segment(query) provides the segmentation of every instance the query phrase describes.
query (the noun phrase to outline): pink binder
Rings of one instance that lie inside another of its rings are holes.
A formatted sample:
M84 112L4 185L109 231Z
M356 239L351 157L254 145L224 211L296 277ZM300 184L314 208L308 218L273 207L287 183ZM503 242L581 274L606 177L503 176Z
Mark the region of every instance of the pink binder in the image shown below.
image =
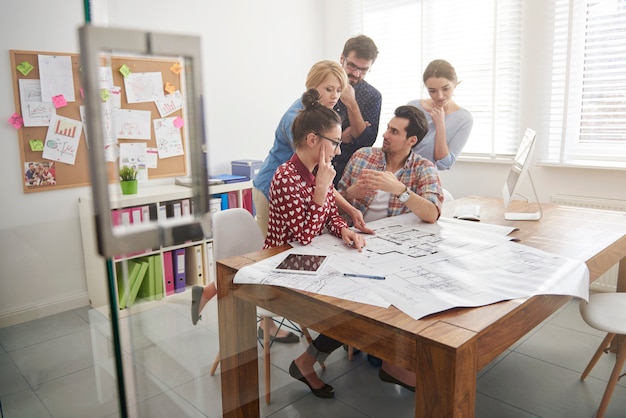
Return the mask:
M174 276L173 260L172 255L173 257L172 251L168 251L163 253L163 263L165 283L165 287L166 295L170 295L175 293Z

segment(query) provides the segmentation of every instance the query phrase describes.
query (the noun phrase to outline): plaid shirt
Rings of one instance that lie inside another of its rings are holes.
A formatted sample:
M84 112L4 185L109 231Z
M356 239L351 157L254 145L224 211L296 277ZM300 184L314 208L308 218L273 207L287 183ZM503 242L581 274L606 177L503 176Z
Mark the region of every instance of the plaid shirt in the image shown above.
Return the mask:
M416 194L432 202L440 214L443 201L443 192L436 168L432 162L416 154L411 151L402 168L395 174L400 181ZM363 169L369 169L381 171L386 171L386 157L381 148L366 147L356 151L351 158L339 183L338 190L342 193L359 179ZM411 210L395 196L391 195L388 208L388 216L396 216ZM369 195L362 199L353 199L350 203L364 214L373 200L375 195Z

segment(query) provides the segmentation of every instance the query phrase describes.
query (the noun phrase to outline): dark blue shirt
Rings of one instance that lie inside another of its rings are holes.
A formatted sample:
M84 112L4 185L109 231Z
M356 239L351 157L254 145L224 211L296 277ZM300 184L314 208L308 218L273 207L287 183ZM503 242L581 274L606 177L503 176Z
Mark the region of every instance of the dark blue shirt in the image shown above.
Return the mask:
M359 137L353 139L351 143L341 143L341 154L334 157L333 161L333 165L336 171L334 182L336 188L347 163L355 151L363 147L369 147L373 145L376 139L378 133L382 99L381 93L375 88L362 79L355 87L355 98L360 110L363 120L370 123ZM346 106L340 100L334 108L342 119L342 131L351 125L350 123Z

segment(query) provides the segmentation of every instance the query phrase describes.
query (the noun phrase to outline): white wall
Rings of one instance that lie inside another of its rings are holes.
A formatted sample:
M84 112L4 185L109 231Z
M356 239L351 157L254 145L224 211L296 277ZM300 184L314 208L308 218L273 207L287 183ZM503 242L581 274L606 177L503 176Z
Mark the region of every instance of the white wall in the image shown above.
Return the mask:
M165 1L120 0L101 2L95 0L93 10L93 23L126 28L199 35L203 46L204 90L208 99L206 115L210 154L210 170L215 173L230 171L230 160L246 158L263 159L271 146L276 123L287 108L303 91L307 71L314 62L327 57L323 53L323 4L314 0L301 1L275 0L265 2L249 0L210 1L178 0L175 7ZM88 304L77 204L78 197L90 194L87 187L27 194L22 193L22 177L16 131L7 123L1 123L0 134L6 150L0 154L0 174L4 204L0 205L0 327ZM84 23L83 0L25 0L16 3L0 17L0 26L3 35L0 39L0 78L6 88L0 98L0 113L6 120L15 112L9 56L9 49L78 53L77 28ZM337 58L340 52L339 45L331 58Z
M206 113L211 171L215 173L228 171L231 160L245 158L263 159L272 143L275 126L283 112L303 92L306 73L315 60L338 59L344 42L349 36L349 2L305 0L239 0L217 1L177 0L175 9L166 1L116 0L101 2L94 0L99 14L94 16L95 23L149 30L200 35L203 46L204 87L208 102ZM87 303L77 202L78 197L89 193L88 187L27 194L22 193L20 160L16 133L8 123L0 123L0 134L5 150L0 156L3 202L0 206L0 327ZM83 0L23 0L13 3L9 11L0 15L0 79L6 87L0 98L0 116L6 121L15 110L14 106L8 49L78 52L76 29L84 22ZM541 200L546 202L555 193L622 199L626 199L626 171L536 167L532 172ZM452 171L441 173L442 183L457 197L475 194L499 196L509 165L458 161ZM538 94L546 86L546 77L536 72L533 60L543 57L536 47L542 44L542 34L530 29L524 52L522 118L524 126L538 126L542 111ZM542 0L524 1L526 25L531 28L544 16Z

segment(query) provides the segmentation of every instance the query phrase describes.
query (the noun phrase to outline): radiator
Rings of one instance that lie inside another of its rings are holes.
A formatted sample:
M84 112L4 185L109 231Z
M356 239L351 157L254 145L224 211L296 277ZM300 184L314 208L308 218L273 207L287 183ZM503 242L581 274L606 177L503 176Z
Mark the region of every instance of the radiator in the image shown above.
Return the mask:
M626 200L612 199L597 198L581 196L556 194L551 196L551 202L559 205L580 207L621 211L626 211ZM594 281L590 286L590 291L602 291L607 292L616 290L618 274L618 264L616 264L604 274Z

